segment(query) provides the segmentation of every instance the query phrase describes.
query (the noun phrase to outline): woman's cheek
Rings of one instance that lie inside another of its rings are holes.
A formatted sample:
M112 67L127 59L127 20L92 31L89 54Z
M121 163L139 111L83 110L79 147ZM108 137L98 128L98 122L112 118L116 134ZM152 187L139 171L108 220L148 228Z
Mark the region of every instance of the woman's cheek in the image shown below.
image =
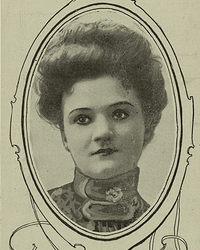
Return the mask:
M91 142L92 134L92 132L90 128L88 127L90 126L81 126L75 131L74 135L74 139L75 137L76 143L75 147L78 147L79 149L80 150L87 149Z

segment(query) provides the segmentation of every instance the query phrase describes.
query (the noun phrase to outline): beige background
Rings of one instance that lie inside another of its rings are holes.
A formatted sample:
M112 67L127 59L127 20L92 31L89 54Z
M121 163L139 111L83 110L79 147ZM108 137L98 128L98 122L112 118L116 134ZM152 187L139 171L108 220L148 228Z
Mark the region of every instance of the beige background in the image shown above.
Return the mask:
M53 0L34 1L30 0L3 0L2 4L2 85L1 89L2 101L1 135L2 135L1 145L2 183L1 190L2 188L2 234L1 249L9 249L8 242L10 235L15 229L23 224L31 222L35 220L29 200L29 196L20 171L14 152L9 143L10 103L13 97L18 76L25 56L33 40L44 25L54 13L66 4L66 1L62 0L53 1ZM193 95L195 98L196 112L194 132L194 143L196 147L192 150L193 156L190 160L190 164L183 187L181 203L181 214L180 235L186 239L189 245L189 249L198 249L200 244L200 176L200 122L199 118L200 98L200 16L200 2L197 0L188 1L184 0L172 1L173 0L166 1L156 0L152 1L138 0L138 4L144 8L158 23L162 28L170 41L177 55L186 80L189 95ZM20 233L22 241L26 238L30 243L30 250L33 243L41 237L40 230L32 231L26 230L25 236L21 231ZM42 244L38 249L46 249L41 240ZM148 249L147 246L142 249Z

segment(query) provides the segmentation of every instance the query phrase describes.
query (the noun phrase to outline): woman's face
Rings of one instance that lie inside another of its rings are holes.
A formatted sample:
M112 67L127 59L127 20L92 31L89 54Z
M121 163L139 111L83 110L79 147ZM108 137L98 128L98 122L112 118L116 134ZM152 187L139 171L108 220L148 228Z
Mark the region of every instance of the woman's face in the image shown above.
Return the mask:
M80 172L87 176L97 179L107 179L129 171L136 166L141 155L143 147L144 134L145 128L141 105L136 93L133 89L126 90L118 79L110 76L102 76L102 77L91 79L87 79L76 82L73 86L71 94L64 93L62 103L64 130L62 134L65 147L69 150L76 165Z

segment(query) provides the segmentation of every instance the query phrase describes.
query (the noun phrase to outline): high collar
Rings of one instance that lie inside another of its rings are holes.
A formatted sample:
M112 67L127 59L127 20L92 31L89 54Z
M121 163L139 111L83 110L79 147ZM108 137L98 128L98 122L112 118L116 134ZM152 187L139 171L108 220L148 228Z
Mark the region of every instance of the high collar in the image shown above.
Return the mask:
M131 189L131 192L136 191L137 191L139 175L139 167L135 167L130 171L112 178L106 179L93 179L86 176L81 173L76 169L75 171L74 184L74 189L76 193L84 198L87 198L100 201L107 201L108 199L106 192L108 195L109 190L121 190L121 191L126 193L130 191Z
M90 178L84 175L77 170L75 171L74 186L74 191L80 196L85 199L82 206L82 212L85 217L90 220L129 220L134 217L135 212L139 205L139 201L140 197L137 191L138 182L139 174L139 168L135 167L134 169L124 174L122 174L112 178L99 180Z

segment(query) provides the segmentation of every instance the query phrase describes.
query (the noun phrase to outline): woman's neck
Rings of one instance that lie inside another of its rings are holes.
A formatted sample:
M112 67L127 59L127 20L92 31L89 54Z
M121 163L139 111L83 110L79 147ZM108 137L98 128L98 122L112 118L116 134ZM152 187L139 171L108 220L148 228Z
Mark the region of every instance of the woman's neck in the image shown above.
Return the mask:
M109 198L107 197L110 190L117 194L117 190L121 192L125 192L125 193L129 192L130 189L132 193L133 191L137 191L139 175L139 168L134 166L133 170L132 170L128 172L108 179L93 179L84 175L78 171L77 167L75 170L74 184L73 182L75 192L79 195L84 198L88 198L98 200L108 200Z

